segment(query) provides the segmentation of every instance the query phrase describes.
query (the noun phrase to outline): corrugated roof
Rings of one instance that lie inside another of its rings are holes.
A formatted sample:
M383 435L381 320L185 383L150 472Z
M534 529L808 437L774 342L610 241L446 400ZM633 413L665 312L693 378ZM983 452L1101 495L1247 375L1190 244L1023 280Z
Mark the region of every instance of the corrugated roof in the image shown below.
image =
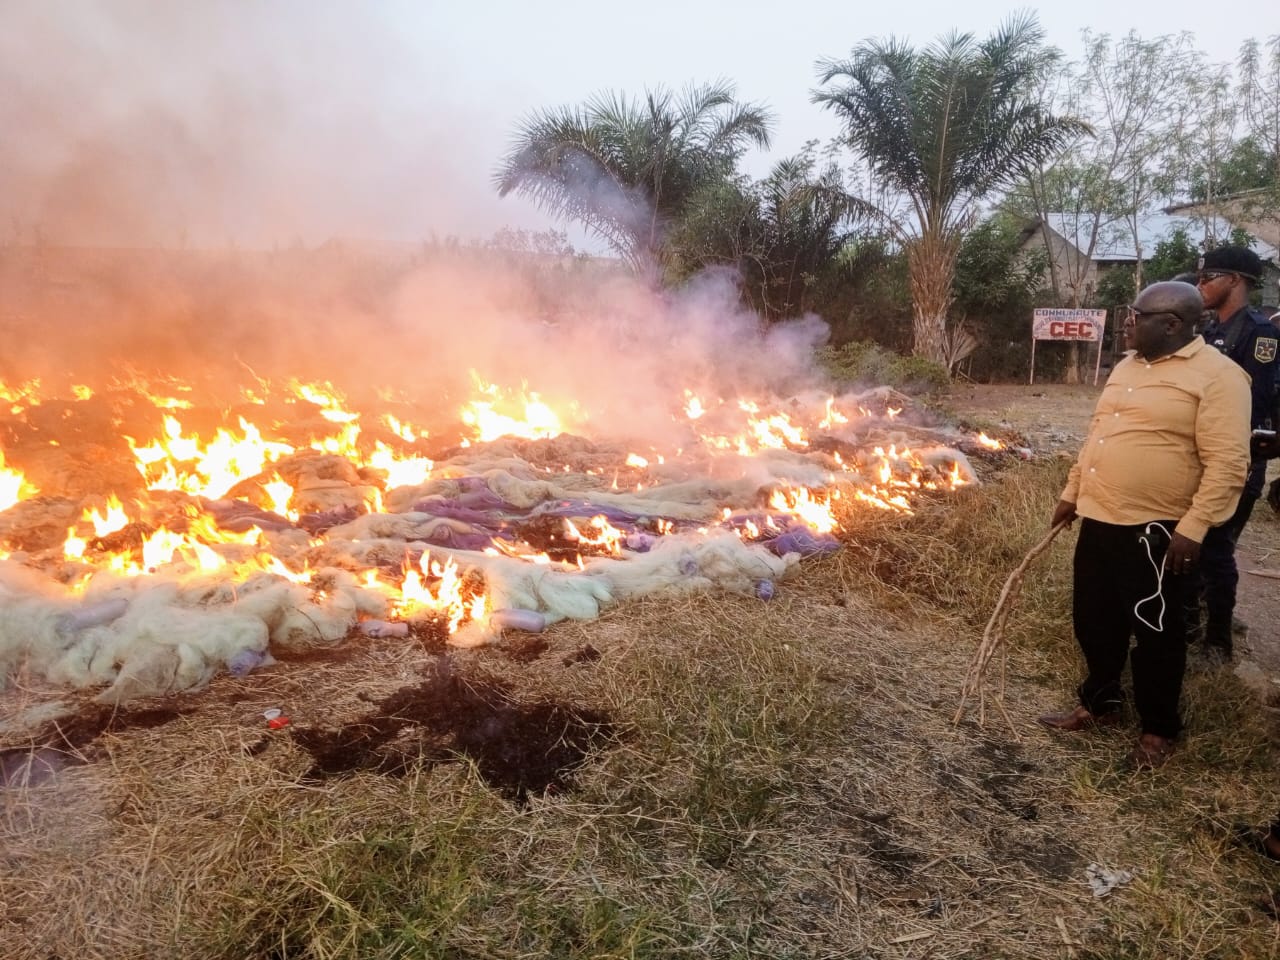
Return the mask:
M1224 217L1216 216L1207 224L1205 218L1175 215L1163 212L1153 212L1145 215L1138 221L1138 233L1144 257L1151 257L1157 243L1171 237L1175 230L1184 229L1193 244L1203 247L1208 225L1212 227L1212 235L1220 240L1230 234L1233 224ZM1114 221L1104 218L1098 233L1093 259L1100 262L1136 262L1137 248L1129 223L1121 220ZM1047 225L1064 239L1082 251L1087 250L1096 217L1091 214L1078 215L1067 212L1049 212L1046 216ZM1256 239L1251 248L1263 259L1276 263L1280 252L1272 245Z

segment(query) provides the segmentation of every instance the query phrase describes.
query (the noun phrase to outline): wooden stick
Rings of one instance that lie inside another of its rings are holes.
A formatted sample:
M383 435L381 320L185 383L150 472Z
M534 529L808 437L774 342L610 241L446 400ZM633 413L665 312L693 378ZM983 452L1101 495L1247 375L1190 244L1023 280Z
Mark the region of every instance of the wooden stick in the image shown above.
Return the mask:
M983 678L989 663L995 654L1003 649L1006 623L1021 589L1025 574L1031 563L1048 548L1058 534L1068 525L1069 521L1062 521L1052 527L1047 535L1031 549L1006 580L968 671L962 688L960 701L953 723L958 724L963 718L967 701L971 695L978 700L981 718L985 719L985 697ZM1013 723L1003 707L1003 683L994 701L1013 731Z
M1256 569L1250 569L1243 572L1260 577L1274 579L1280 579L1280 571L1276 571Z

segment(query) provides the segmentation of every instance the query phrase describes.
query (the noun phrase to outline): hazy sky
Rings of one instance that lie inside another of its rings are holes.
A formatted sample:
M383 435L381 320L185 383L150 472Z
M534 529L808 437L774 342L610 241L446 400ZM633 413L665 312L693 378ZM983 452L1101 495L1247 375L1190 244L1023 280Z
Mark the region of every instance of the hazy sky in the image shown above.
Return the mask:
M502 224L540 226L548 223L521 198L497 199L489 178L519 119L536 108L575 103L604 88L637 93L648 87L730 78L743 99L767 103L776 115L774 158L793 152L808 138L828 139L838 131L835 122L809 101L817 58L845 55L860 39L895 34L923 42L954 28L986 34L1015 8L981 3L837 4L827 0L709 2L660 0L634 6L563 0L548 2L372 2L325 0L0 0L0 226L14 232L39 224L46 232L105 240L123 232L167 243L181 237L200 242L320 241L333 234L413 240L432 235L486 236ZM1250 29L1207 14L1204 5L1178 0L1116 2L1077 0L1038 11L1050 41L1075 55L1083 27L1120 33L1134 27L1144 35L1190 30L1211 58L1230 61ZM755 156L746 161L751 173L764 173L771 157Z

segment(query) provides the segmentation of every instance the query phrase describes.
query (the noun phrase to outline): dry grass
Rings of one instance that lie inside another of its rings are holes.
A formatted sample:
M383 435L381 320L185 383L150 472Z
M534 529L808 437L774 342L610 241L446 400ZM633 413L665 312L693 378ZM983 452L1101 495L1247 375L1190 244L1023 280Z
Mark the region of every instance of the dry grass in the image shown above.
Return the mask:
M377 642L346 662L288 665L167 702L191 710L165 726L104 735L95 761L65 771L49 784L0 792L0 940L5 958L672 957L1254 958L1274 955L1279 927L1251 906L1279 878L1228 839L1233 821L1263 822L1276 804L1272 720L1229 674L1192 674L1187 682L1187 744L1164 771L1134 776L1120 765L1134 729L1074 738L1039 732L1032 719L1043 707L1068 703L1079 670L1067 620L1069 534L1036 566L1010 622L1008 706L1021 740L1001 727L951 723L965 667L1006 574L1043 533L1063 468L1026 463L999 480L905 521L866 517L840 555L806 565L771 604L733 596L651 599L617 607L597 622L556 626L540 656L528 663L514 646L451 653L459 676L510 683L519 698L557 700L610 714L618 735L576 774L575 788L512 805L465 762L414 765L400 778L367 773L310 783L302 776L312 762L286 732L266 733L260 709L283 704L299 725L330 726L366 714L372 702L423 677L436 659L419 648ZM1133 871L1133 883L1095 901L1083 877L1091 860Z

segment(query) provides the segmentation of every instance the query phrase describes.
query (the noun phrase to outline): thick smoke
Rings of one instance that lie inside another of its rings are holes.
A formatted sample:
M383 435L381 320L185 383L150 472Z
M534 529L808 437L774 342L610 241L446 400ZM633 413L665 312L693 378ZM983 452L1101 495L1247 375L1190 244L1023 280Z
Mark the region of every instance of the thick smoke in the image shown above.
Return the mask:
M455 116L446 96L448 63L417 63L379 9L292 2L195 5L129 0L99 4L45 4L32 1L0 7L0 123L21 134L0 141L0 330L9 345L0 360L0 380L101 384L126 368L225 385L250 378L328 380L354 398L395 391L447 416L475 393L470 371L488 382L538 391L558 409L575 403L584 432L659 436L685 389L727 396L790 390L807 375L812 346L826 333L817 320L768 330L741 308L731 276L706 276L679 293L658 292L608 261L513 255L433 238L483 236L499 226L474 216L510 121ZM497 143L467 142L472 129L497 127ZM531 215L527 206L510 199L505 208L516 223Z

